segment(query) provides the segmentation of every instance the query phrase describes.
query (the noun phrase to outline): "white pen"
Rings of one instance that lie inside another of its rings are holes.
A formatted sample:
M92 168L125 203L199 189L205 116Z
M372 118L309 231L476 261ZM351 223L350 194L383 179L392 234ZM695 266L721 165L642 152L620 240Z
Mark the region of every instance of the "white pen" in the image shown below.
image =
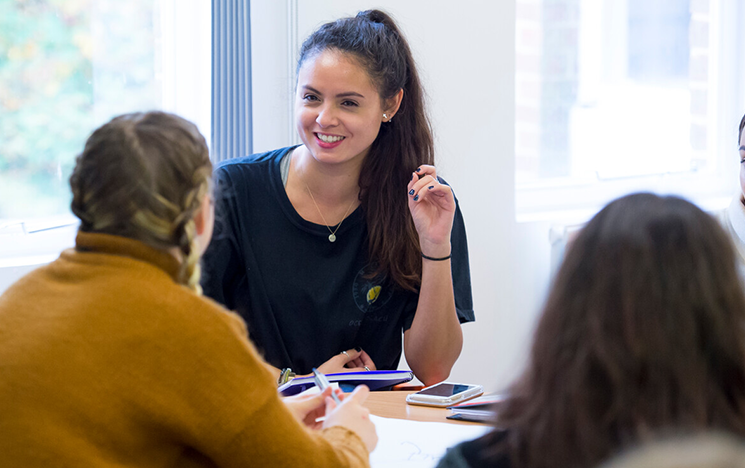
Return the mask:
M322 393L326 388L330 386L330 383L324 374L319 371L315 368L311 368L314 376L314 379L316 384L319 388ZM341 401L333 389L331 395L337 404L341 404Z

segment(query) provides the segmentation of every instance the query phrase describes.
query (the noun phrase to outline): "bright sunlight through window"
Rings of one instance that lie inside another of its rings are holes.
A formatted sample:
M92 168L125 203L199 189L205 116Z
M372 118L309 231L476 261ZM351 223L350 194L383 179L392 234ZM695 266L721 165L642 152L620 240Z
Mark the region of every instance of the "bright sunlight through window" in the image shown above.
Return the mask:
M204 134L209 135L210 35L209 2L202 0L179 2L179 12L175 7L175 0L1 0L0 9L0 225L15 225L14 221L69 213L70 194L68 179L76 157L91 131L115 115L127 112L160 109L175 111L196 122ZM180 27L191 40L176 43ZM182 72L180 82L175 81L179 66ZM178 100L179 95L189 97L182 104Z
M729 197L736 186L736 161L732 147L742 110L736 104L737 91L727 87L727 63L737 59L737 50L725 41L743 42L730 25L743 7L733 0L517 0L516 37L516 171L518 215L555 209L594 208L619 195L638 190L673 192L696 199L705 196Z

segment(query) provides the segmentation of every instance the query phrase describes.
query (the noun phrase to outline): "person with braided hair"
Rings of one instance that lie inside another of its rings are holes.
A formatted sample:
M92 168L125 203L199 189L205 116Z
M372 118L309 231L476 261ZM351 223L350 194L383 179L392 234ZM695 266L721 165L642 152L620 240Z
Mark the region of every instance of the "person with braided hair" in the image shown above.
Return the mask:
M314 366L326 373L398 368L403 346L408 366L427 386L447 378L462 349L461 323L474 321L467 244L463 217L452 190L436 173L432 132L424 106L424 94L409 45L393 19L381 10L370 10L323 25L306 39L300 50L296 86L296 127L303 144L226 161L214 172L218 190L216 236L203 259L205 293L246 319L249 335L282 382L293 374L308 374Z
M120 115L91 134L70 178L73 195L72 210L81 220L75 248L64 251L57 260L24 276L0 297L0 466L62 466L141 467L316 466L367 467L377 438L368 410L361 405L368 391L363 385L335 405L329 389L319 395L280 400L270 368L260 357L247 337L245 324L238 316L201 295L199 259L211 238L214 216L211 189L212 169L205 140L193 124L172 114L153 112Z

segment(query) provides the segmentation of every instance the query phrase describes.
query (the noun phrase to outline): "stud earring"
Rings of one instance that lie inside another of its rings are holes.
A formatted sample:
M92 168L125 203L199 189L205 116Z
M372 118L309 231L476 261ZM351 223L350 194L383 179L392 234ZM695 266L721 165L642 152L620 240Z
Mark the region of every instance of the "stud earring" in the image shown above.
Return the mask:
M388 118L387 114L385 113L383 113L383 116L384 120L387 120Z

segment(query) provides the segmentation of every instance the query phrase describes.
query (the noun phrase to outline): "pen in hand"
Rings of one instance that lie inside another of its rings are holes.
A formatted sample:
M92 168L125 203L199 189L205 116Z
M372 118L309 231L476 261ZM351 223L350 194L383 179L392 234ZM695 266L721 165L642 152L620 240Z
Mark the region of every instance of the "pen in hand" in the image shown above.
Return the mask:
M312 368L312 371L316 385L317 385L322 393L326 388L330 386L330 383L324 374L319 371L315 368ZM342 403L337 395L333 390L331 395L337 405Z

